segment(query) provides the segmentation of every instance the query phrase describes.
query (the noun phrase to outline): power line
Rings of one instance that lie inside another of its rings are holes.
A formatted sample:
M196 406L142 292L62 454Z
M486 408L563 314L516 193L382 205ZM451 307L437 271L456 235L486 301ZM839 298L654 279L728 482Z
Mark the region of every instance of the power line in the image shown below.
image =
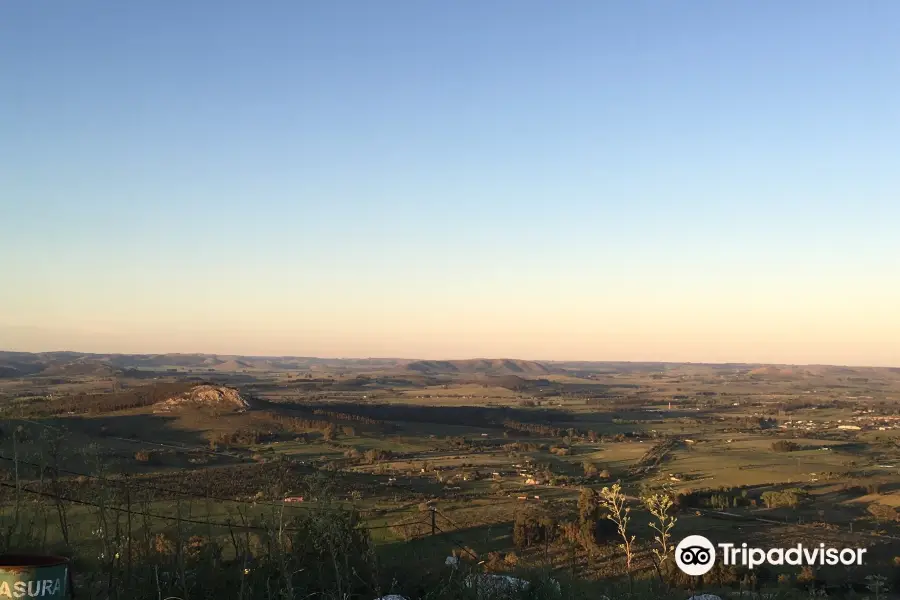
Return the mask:
M460 543L453 538L446 532L438 526L435 526L437 530L443 534L447 535L449 540L455 545L465 552L470 555L473 559L478 560L478 556L474 554L471 550Z
M196 494L188 491L139 482L132 480L110 479L92 474L60 468L49 465L42 465L32 462L0 455L0 460L22 464L41 469L54 471L74 476L85 477L99 481L101 486L112 485L117 485L127 488L134 488L151 490L181 495L185 497L201 500L211 500L221 502L228 502L253 506L273 507L278 508L285 504L281 502L259 502L255 501ZM370 529L379 529L421 523L421 520L409 523L407 522L374 527ZM314 506L293 504L292 508L307 510L313 510ZM396 508L401 511L419 503L415 502ZM378 509L365 509L358 511L362 514L374 512ZM68 501L77 502L74 498Z
M224 523L194 519L182 517L176 517L126 509L113 506L103 506L90 502L26 488L6 483L0 482L0 486L35 495L56 499L63 501L81 505L94 507L112 511L158 519L197 524L226 527L233 527L243 529L249 529L264 530L265 528L257 526L243 525L234 525L230 523Z
M103 506L90 502L25 488L11 484L0 482L0 486L39 496L116 512L175 522L244 530L267 531L266 527L251 525L241 525L229 522L225 523L213 521L171 516L133 510L112 506ZM365 527L358 527L358 529L369 531L417 524L428 525L421 521L409 521L399 523ZM435 525L436 530L447 536L452 543L468 554L477 561L479 557L469 549L453 538L441 528ZM304 532L308 530L287 527L281 531L294 532Z
M208 494L203 495L183 490L129 480L109 479L92 474L79 472L7 457L0 455L0 460L16 462L37 468L54 470L59 473L99 480L102 484L109 483L126 487L151 490L179 495L190 498L256 506L280 507L284 504L280 502L262 502L213 496ZM212 455L248 460L228 454L213 451L206 448L175 445L149 441L136 438L128 438L108 436L112 439L132 443L145 443L173 449L184 452L196 451ZM41 427L57 430L62 428L26 419L16 419L20 421ZM492 501L493 505L520 502L515 499L496 499ZM440 515L458 530L462 528L438 510ZM312 511L313 507L307 505L293 506L299 508ZM371 512L377 509L360 510L361 513ZM419 502L415 502L400 508L402 510ZM243 464L256 465L257 463L251 461ZM394 525L387 525L376 529L390 527ZM396 526L406 525L402 523Z
M436 513L442 517L449 523L454 527L457 529L462 529L462 527L460 526L448 517L441 511L435 507L434 509Z
M106 436L106 438L133 444L147 444L175 450L182 452L197 452L244 461L248 464L254 464L253 460L247 457L223 452L219 452L200 446L193 446L179 445L147 440L135 437ZM15 420L30 424L39 427L56 431L67 431L64 427L51 425L28 419L22 418L13 418Z
M240 525L229 522L224 523L214 521L194 519L183 517L175 517L133 510L112 506L104 506L91 502L25 488L11 484L0 482L0 486L35 495L56 499L67 502L111 511L165 520L210 526L225 527L239 529L266 531L266 527L250 525ZM408 522L367 527L358 527L358 529L369 530L408 525L422 522ZM295 528L284 528L283 531L302 532L307 530Z
M386 528L401 527L410 525L423 524L421 525L427 524L422 521L409 521L405 522L391 524L387 524L376 526L365 527L364 529L371 531L372 530L384 529Z
M0 455L0 460L22 464L37 468L80 477L84 477L100 481L102 485L107 484L119 485L125 487L152 490L180 495L190 498L202 500L210 500L258 506L280 507L282 502L266 502L214 496L209 494L204 495L188 491L135 481L130 479L126 480L102 477L97 475L75 471L13 458ZM306 505L292 505L297 508L311 511L313 507ZM360 510L360 513L371 512L371 510ZM338 503L347 503L343 500Z
M258 506L280 507L282 503L278 502L266 502L194 493L189 491L141 482L131 479L126 480L103 477L93 474L70 470L46 464L41 464L15 458L0 455L0 460L27 465L38 469L54 471L74 476L89 478L99 481L103 484L110 484L135 489L144 489L180 495L189 498ZM492 505L516 503L520 504L521 500L509 498L507 499L495 499L491 501ZM438 510L439 514L452 525L457 528L462 528L450 519L445 514ZM305 510L312 510L311 506L305 505L293 506ZM416 501L399 508L401 510L420 503ZM361 510L362 513L369 512L377 509Z
M181 446L144 440L137 438L130 438L107 436L111 439L132 443L150 444L173 449L183 452L200 452L216 456L222 456L239 460L243 460L245 465L256 465L257 463L248 458L214 451L201 447ZM245 504L247 505L280 506L280 503L269 503L196 494L182 490L178 490L150 484L134 483L135 487L183 495L187 497L193 498ZM95 475L62 469L45 465L41 465L18 459L19 463L39 468L50 468L62 473L117 483L123 485L130 485L116 480L109 480ZM61 427L41 423L31 420L21 418L17 420L37 426L60 431ZM15 461L13 459L0 455L0 460ZM399 508L401 511L417 503L416 502ZM376 509L364 510L359 510L362 514ZM310 506L300 506L299 508L310 510ZM352 506L352 502L348 503Z
M181 495L197 499L207 499L215 501L267 506L280 506L280 503L255 502L256 501L196 494L188 491L133 481L125 481L118 479L109 479L97 475L68 470L48 465L44 465L0 455L0 460L15 462L42 469L54 471L70 475L89 478L112 484L135 488L151 490ZM297 506L297 508L310 509L310 506Z

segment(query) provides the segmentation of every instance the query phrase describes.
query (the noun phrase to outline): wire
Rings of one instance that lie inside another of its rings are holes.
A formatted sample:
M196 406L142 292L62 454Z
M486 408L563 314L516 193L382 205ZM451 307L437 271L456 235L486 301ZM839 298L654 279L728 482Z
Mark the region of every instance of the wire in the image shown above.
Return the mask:
M269 503L196 494L189 492L149 484L135 483L129 484L116 480L109 480L95 475L56 468L48 465L41 465L19 459L17 462L38 468L51 469L71 475L113 482L122 485L132 485L136 487L182 495L186 497L244 504L248 505L281 506L281 503ZM184 452L201 452L212 455L225 457L248 461L242 464L253 465L259 464L250 459L214 451L202 447L180 446L144 440L137 438L127 438L111 436L107 438L131 443L150 444L170 448ZM57 430L62 430L62 428L26 419L16 419L36 426ZM0 455L0 460L16 462L14 459ZM398 508L401 511L419 502ZM294 506L307 510L311 510L310 506ZM376 509L358 511L362 513L371 512Z
M216 456L221 456L244 461L248 464L254 464L254 461L249 457L214 451L204 447L198 446L191 446L171 444L147 440L135 437L106 436L107 439L115 440L133 444L148 444L176 450L183 452L198 452ZM12 418L11 420L19 421L47 429L58 431L66 431L63 427L51 425L28 419L20 418Z
M450 535L438 526L436 524L435 527L436 529L443 534L447 535L449 540L455 545L471 556L474 560L478 560L478 556L476 555L469 549L451 537L448 536Z
M25 488L11 484L0 482L0 486L44 497L52 498L76 504L136 515L159 519L179 522L226 527L233 527L243 529L256 529L263 530L263 527L244 525L234 525L230 523L224 523L209 521L203 521L195 519L180 517L176 517L126 509L112 506L103 506L90 502Z
M418 524L423 525L429 525L422 521L408 521L406 522L397 523L393 524L388 524L376 526L366 527L365 530L373 530L405 526Z
M256 506L281 507L284 503L276 502L261 502L198 494L183 490L129 480L107 479L100 476L31 462L0 455L0 460L16 462L38 468L80 477L84 477L126 487L151 490L179 495L190 498ZM151 444L186 452L196 451L218 456L222 456L243 460L243 458L210 450L206 448L175 445L149 441L136 438L128 438L111 436L108 438L131 443ZM17 420L41 427L58 430L61 428L25 419ZM515 498L493 500L492 505L519 502ZM438 510L438 513L454 527L461 530L461 527ZM305 510L312 510L313 506L305 505L292 505L292 508L297 508ZM389 525L374 527L378 529L407 525L407 523L401 523L394 525ZM399 509L402 510L419 503L413 502ZM375 508L368 510L360 510L360 513L374 512ZM79 502L74 499L62 498L68 501ZM243 464L257 464L255 461Z
M266 527L249 525L240 525L229 522L224 523L213 521L171 516L132 510L111 506L103 506L90 502L25 488L11 484L0 482L0 486L35 495L52 498L71 503L124 513L158 519L210 526L225 527L239 529L266 531ZM399 523L369 527L358 527L358 529L365 530L379 529L404 525L413 523ZM307 530L296 528L284 528L283 531L302 532Z
M197 494L192 492L145 483L132 480L108 479L97 475L59 468L48 465L44 465L0 455L0 460L15 462L37 468L54 471L70 475L89 478L112 484L141 489L145 489L181 495L189 498L210 500L258 506L281 507L282 502L266 502ZM305 505L292 505L293 508L308 510L312 510L313 506ZM360 510L361 513L371 512L373 508L368 510ZM352 507L352 502L338 501L342 504L349 503Z
M449 523L454 527L457 529L461 529L461 526L460 526L448 517L441 511L435 507L434 509L436 513L442 517Z
M267 506L280 506L282 503L271 503L220 497L209 495L201 495L182 490L133 481L124 481L120 479L109 479L96 475L63 469L47 465L43 465L0 455L0 460L14 462L70 475L89 478L127 487L152 490L182 495L190 498L215 500L215 501ZM296 506L296 508L310 509L310 506Z

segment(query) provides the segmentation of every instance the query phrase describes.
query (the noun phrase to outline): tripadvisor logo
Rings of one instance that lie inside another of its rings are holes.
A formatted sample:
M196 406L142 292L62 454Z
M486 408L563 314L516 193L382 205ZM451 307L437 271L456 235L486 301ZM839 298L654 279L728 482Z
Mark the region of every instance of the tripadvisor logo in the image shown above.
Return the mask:
M722 563L727 566L736 565L744 566L750 569L765 564L776 566L786 565L833 566L838 564L847 566L863 564L863 556L867 550L863 548L827 548L823 542L817 547L806 547L801 544L788 548L778 548L766 549L750 547L745 542L738 546L732 543L720 543L715 545L704 536L694 535L684 538L675 548L675 563L685 574L692 576L703 575L711 570L716 560L716 546L721 551Z

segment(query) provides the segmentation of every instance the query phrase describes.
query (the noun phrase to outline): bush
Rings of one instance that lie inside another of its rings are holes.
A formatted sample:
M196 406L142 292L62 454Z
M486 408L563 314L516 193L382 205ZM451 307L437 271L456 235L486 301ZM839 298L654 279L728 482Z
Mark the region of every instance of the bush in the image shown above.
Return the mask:
M797 583L803 585L811 583L815 581L816 577L815 572L811 566L807 565L802 567L796 578Z
M884 522L892 522L897 521L898 517L897 511L894 507L878 503L872 503L867 508L868 513L874 517L877 521Z
M136 461L142 464L151 464L155 462L155 458L153 453L148 451L139 451L135 453L134 457Z
M807 492L797 488L791 488L780 491L767 491L762 494L762 500L767 508L795 508L808 498Z
M373 449L369 449L364 454L365 461L369 464L375 464L381 461L390 460L393 455L391 451L387 450Z
M801 449L798 443L787 440L778 440L780 441L773 442L771 446L772 450L776 452L792 452Z

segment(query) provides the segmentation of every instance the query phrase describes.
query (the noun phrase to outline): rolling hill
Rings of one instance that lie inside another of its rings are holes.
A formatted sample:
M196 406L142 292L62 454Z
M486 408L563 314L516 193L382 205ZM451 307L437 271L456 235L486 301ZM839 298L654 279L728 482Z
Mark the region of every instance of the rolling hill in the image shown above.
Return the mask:
M426 360L410 362L405 366L405 370L427 375L448 374L487 375L497 376L506 375L544 375L555 372L545 365L534 361L511 359L471 359L469 360L452 360L442 361Z
M78 360L61 364L51 364L41 371L38 375L45 376L70 377L113 377L122 373L121 370L115 368L107 364L99 362L83 360Z

